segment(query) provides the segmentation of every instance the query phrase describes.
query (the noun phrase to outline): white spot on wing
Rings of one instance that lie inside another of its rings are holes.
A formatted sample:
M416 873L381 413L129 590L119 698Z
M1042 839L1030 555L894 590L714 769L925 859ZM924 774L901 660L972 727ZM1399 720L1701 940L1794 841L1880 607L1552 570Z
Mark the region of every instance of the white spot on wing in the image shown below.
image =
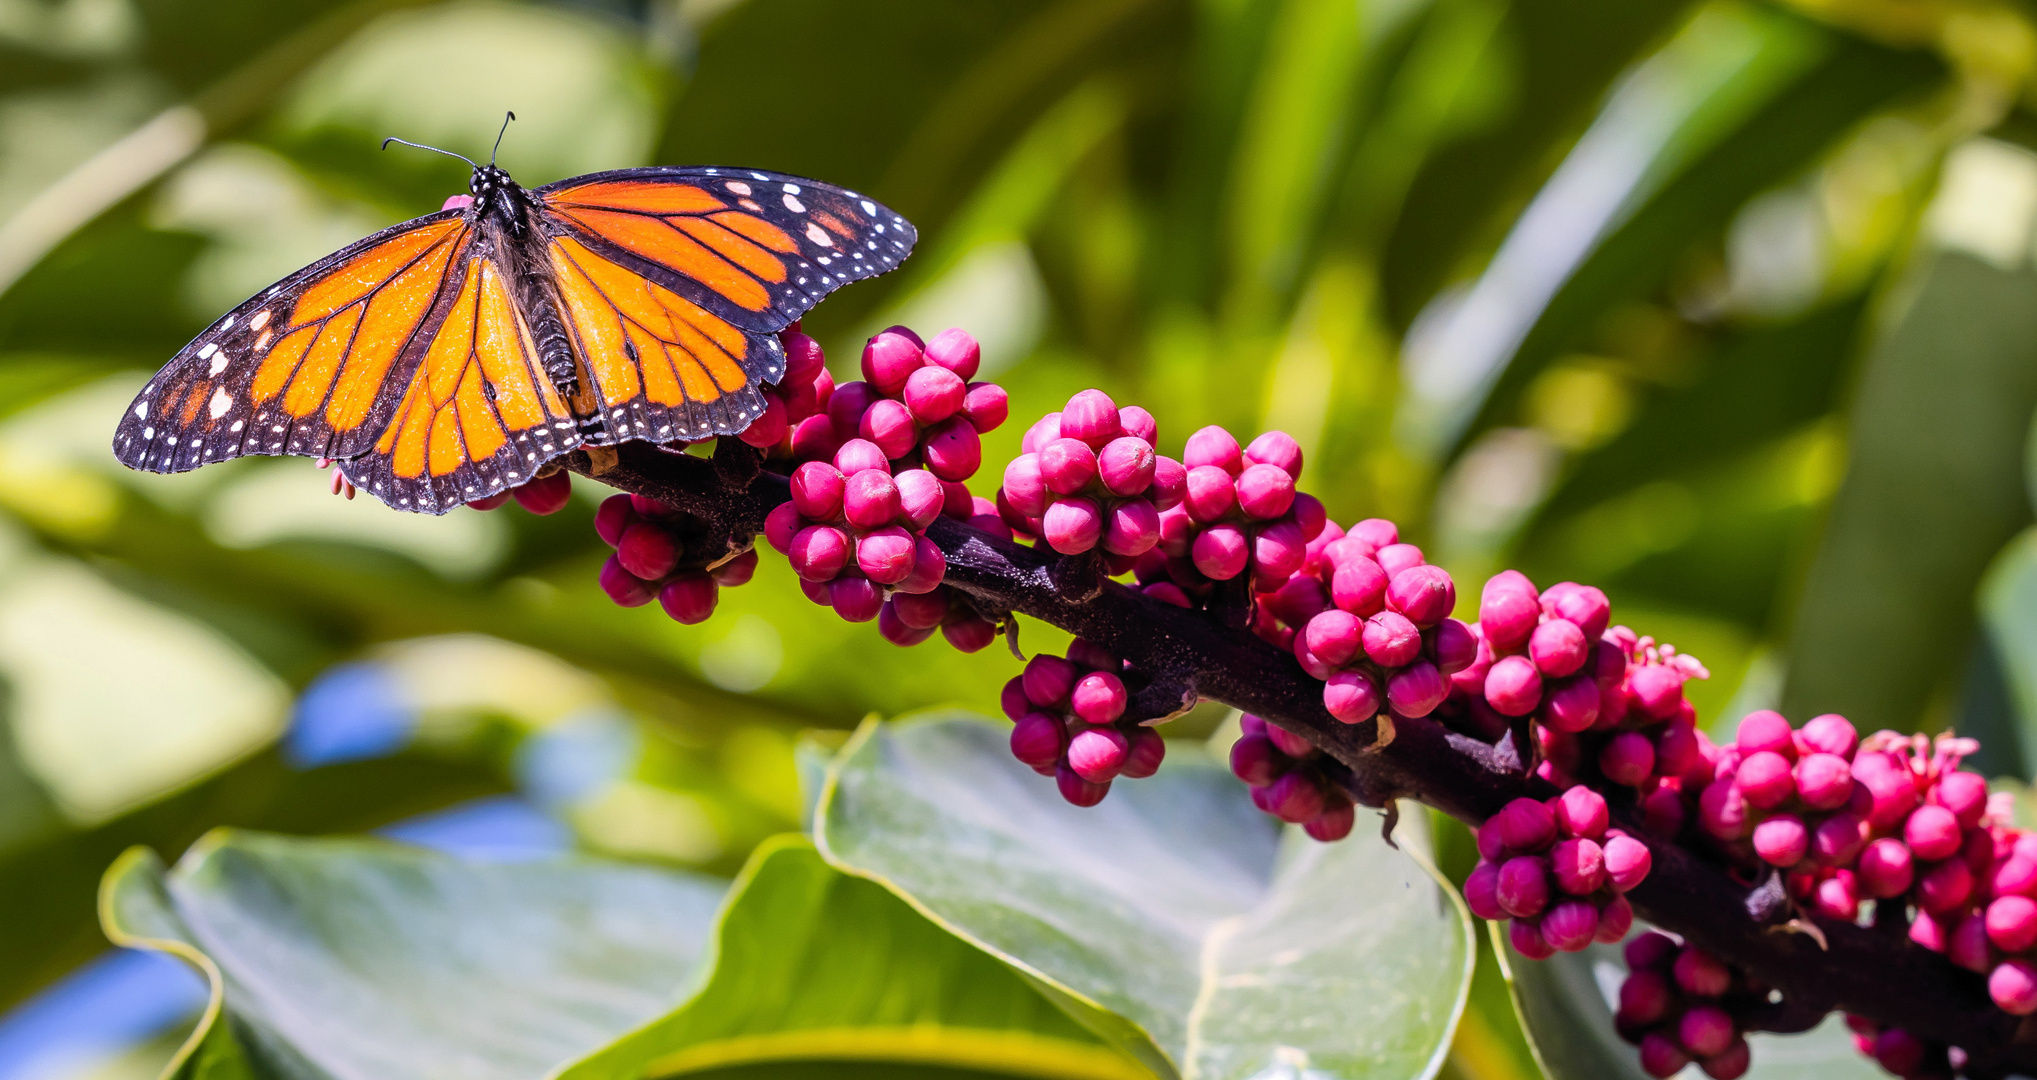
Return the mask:
M732 192L746 197L752 193L752 189L750 185L742 181L731 180L726 182L725 186Z
M873 201L863 200L859 204L866 214L875 215L877 208Z
M136 403L134 410L134 415L138 418L146 418L148 410L148 401L143 400Z
M833 247L833 242L828 233L815 223L809 223L806 230L806 235L809 240L817 245L825 247Z
M264 310L255 315L252 319L249 325L250 329L258 331L262 329L267 323L270 317L270 311Z
M223 352L214 356L208 370L209 375L216 376L223 372L228 365L229 357Z
M788 210L795 213L803 213L806 209L803 203L788 191L783 197L783 203Z
M216 420L224 415L231 408L232 398L221 388L216 390L209 403L209 411L212 418Z
M199 360L207 359L213 355L218 349L217 343L208 343L199 350L196 355Z

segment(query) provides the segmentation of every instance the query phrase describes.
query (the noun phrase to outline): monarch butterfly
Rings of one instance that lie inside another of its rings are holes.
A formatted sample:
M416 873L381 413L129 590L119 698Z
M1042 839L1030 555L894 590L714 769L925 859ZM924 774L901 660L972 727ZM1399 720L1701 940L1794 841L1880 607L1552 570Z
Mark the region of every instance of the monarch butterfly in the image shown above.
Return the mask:
M150 472L179 472L246 454L286 454L334 459L347 480L400 510L437 514L527 482L550 462L582 446L687 441L740 432L766 408L759 387L783 378L786 359L776 334L837 287L894 269L911 251L917 232L902 216L850 190L777 172L715 167L644 167L598 172L524 190L491 160L470 174L471 202L390 227L314 263L242 303L183 348L142 390L119 424L112 447L122 464Z

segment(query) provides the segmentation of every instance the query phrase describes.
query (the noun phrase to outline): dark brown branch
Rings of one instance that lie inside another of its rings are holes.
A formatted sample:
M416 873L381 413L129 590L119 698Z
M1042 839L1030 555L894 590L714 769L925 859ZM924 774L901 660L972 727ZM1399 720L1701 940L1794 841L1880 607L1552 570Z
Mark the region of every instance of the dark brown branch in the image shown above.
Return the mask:
M947 582L995 610L1020 612L1097 642L1169 684L1272 720L1304 736L1350 769L1348 785L1360 803L1381 808L1397 798L1412 798L1475 826L1515 797L1553 795L1549 785L1523 775L1513 752L1454 732L1429 719L1398 720L1390 743L1376 747L1377 723L1345 725L1326 714L1320 687L1290 655L1246 631L1221 625L1204 612L1172 607L1108 580L1098 590L1080 569L1050 552L1000 541L952 519L941 518L927 532L948 558ZM1838 1007L1968 1051L1971 1077L2037 1072L2037 1033L2023 1034L2018 1021L1991 1005L1981 978L1887 931L1819 919L1826 942L1778 923L1771 910L1720 866L1689 849L1648 836L1630 805L1614 806L1615 823L1651 845L1654 871L1629 897L1639 915L1734 963L1782 992L1790 1008L1777 1014L1777 1026L1801 1028L1805 1016ZM658 499L703 519L712 533L739 545L761 531L765 514L788 497L784 477L764 470L740 488L723 487L721 470L707 460L631 442L598 472L584 454L574 454L569 467L619 488ZM1081 585L1082 600L1063 591L1068 584Z

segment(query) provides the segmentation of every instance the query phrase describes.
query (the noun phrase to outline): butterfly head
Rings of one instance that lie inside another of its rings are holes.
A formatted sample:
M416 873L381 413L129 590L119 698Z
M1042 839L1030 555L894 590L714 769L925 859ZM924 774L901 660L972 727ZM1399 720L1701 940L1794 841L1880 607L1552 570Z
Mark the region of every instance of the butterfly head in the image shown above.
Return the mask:
M471 175L469 187L475 201L475 211L484 216L491 212L498 212L513 220L521 220L519 211L524 190L505 171L492 165L476 166Z

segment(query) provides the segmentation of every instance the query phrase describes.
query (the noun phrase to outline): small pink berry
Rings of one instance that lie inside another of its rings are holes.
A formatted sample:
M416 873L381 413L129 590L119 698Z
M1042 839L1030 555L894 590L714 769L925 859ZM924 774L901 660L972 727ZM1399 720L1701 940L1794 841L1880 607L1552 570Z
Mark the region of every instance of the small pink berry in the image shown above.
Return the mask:
M861 360L861 367L865 380L884 395L896 394L904 387L910 375L923 364L923 351L920 345L894 329L881 332L866 343Z
M1418 627L1434 626L1450 613L1455 604L1454 584L1449 574L1441 568L1428 565L1415 565L1389 575L1387 601L1389 608L1404 615Z
M1388 579L1377 563L1368 557L1360 557L1337 566L1332 576L1331 587L1332 601L1338 608L1362 618L1370 617L1384 610Z
M1045 483L1040 459L1037 454L1027 453L1012 460L1005 468L1001 493L1014 510L1028 517L1038 517L1044 514L1049 502L1049 494Z
M1645 844L1629 835L1613 835L1603 843L1604 862L1609 882L1617 892L1626 893L1641 884L1652 869L1652 852Z
M858 430L859 437L877 446L887 459L901 458L910 452L918 440L919 428L907 406L896 400L885 398L872 403L861 419Z
M1986 908L1984 924L1988 940L2007 953L2021 953L2037 944L2037 901L2017 894L1995 898Z
M1408 717L1423 717L1434 711L1448 695L1449 687L1447 682L1431 663L1424 661L1417 661L1393 674L1388 680L1387 693L1388 701L1397 714Z
M936 335L925 344L923 354L926 362L952 372L960 378L965 380L975 377L980 361L980 344L965 331L952 327Z
M1524 957L1533 960L1544 960L1554 955L1555 951L1540 932L1537 922L1532 919L1514 919L1507 930L1511 947Z
M2006 859L1995 869L1992 881L1993 892L1997 895L2017 894L2027 896L2037 895L2037 860L2018 852Z
M1645 828L1657 836L1672 837L1681 832L1686 818L1683 799L1679 791L1667 786L1661 786L1643 798L1640 807Z
M1681 948L1674 939L1658 931L1648 931L1638 936L1623 947L1623 956L1630 970L1634 971L1653 970L1667 973L1680 953Z
M1384 668L1397 668L1411 663L1420 655L1422 644L1419 630L1408 618L1391 611L1383 611L1365 621L1361 631L1361 642L1366 656Z
M889 461L882 450L873 442L860 438L850 438L842 444L833 457L833 465L847 478L860 472L872 470L889 473Z
M1303 824L1304 833L1319 842L1334 842L1347 837L1356 823L1355 806L1347 800L1328 807L1316 817Z
M1541 701L1541 677L1531 660L1522 656L1506 656L1495 662L1485 678L1484 691L1487 702L1502 715L1517 717L1531 714Z
M675 577L660 590L658 599L669 617L682 624L693 625L704 621L712 615L717 601L718 587L714 579L703 573L684 573Z
M1011 749L1015 757L1024 764L1037 768L1052 766L1059 760L1066 743L1065 724L1057 718L1041 712L1024 713L1015 723L1010 740Z
M1794 775L1789 761L1775 752L1764 750L1748 753L1741 762L1736 775L1736 781L1749 804L1762 809L1769 809L1779 806L1795 794Z
M1212 425L1191 434L1184 448L1183 463L1191 470L1199 466L1212 466L1234 475L1242 469L1242 453L1234 437L1220 426Z
M914 629L932 629L938 627L948 614L949 604L947 596L938 592L931 591L921 594L895 593L889 601L903 624ZM1030 710L1030 703L1024 699L1022 680L1015 678L1006 683L1000 702L1009 718L1016 708L1019 716Z
M1898 896L1908 891L1913 881L1914 869L1912 855L1908 847L1898 840L1891 838L1873 840L1861 854L1855 873L1861 892L1869 898L1883 899Z
M604 564L599 575L599 585L615 604L626 607L637 607L649 603L657 593L655 587L631 574L621 565L616 556L611 556Z
M1846 805L1855 785L1849 763L1843 758L1830 753L1814 752L1801 757L1795 769L1794 780L1797 793L1808 807L1819 810L1830 810Z
M1610 604L1603 592L1595 587L1563 582L1552 586L1541 594L1540 603L1544 614L1551 619L1567 620L1578 626L1589 641L1597 642L1603 635L1609 622Z
M1494 921L1507 917L1505 911L1499 906L1498 895L1499 867L1491 862L1481 862L1469 875L1462 890L1467 906L1476 917Z
M1575 676L1545 685L1541 717L1548 726L1557 731L1574 733L1589 729L1601 718L1601 694L1597 683L1587 677Z
M1252 441L1243 452L1243 456L1247 461L1279 468L1293 480L1298 480L1302 467L1303 452L1297 441L1285 432L1275 430L1263 433Z
M932 425L948 419L961 409L967 393L965 381L955 373L938 366L928 365L913 372L906 382L903 393L905 403L913 420L922 425Z
M1106 490L1117 496L1134 496L1142 494L1151 485L1157 465L1157 458L1151 446L1143 440L1127 436L1112 440L1103 447L1096 457L1097 472Z
M1344 723L1354 724L1369 719L1378 712L1382 700L1378 688L1369 675L1359 671L1346 670L1332 673L1325 683L1324 696L1325 709L1335 718Z
M1627 678L1628 693L1633 702L1642 712L1651 717L1666 719L1675 714L1681 701L1684 676L1681 672L1667 665L1646 665L1630 669Z
M793 502L800 514L811 521L822 522L832 520L840 513L846 480L843 474L829 463L818 461L809 461L800 465L792 474L790 485Z
M1260 464L1247 467L1239 474L1235 485L1237 505L1247 516L1261 520L1271 520L1285 515L1293 504L1295 497L1294 480L1289 474L1276 466Z
M1249 552L1247 540L1242 530L1233 525L1217 524L1204 530L1193 540L1192 557L1196 569L1212 580L1222 581L1237 577L1246 568Z
M617 547L616 556L622 567L636 577L648 581L657 581L670 573L676 565L679 552L673 535L660 526L647 522L640 522L625 530Z
M850 622L868 622L877 617L884 603L882 590L866 578L839 577L827 584L829 601L839 617Z
M1842 812L1831 816L1820 822L1812 832L1812 855L1823 866L1842 866L1851 864L1867 844L1867 834L1864 822L1849 813Z
M1288 772L1277 779L1267 790L1266 800L1272 814L1284 821L1295 824L1304 823L1318 816L1324 808L1324 797L1319 783L1310 770L1301 769Z
M1853 763L1853 777L1865 789L1870 801L1869 822L1877 829L1891 829L1903 821L1918 802L1916 790L1907 767L1891 763L1884 754L1860 754Z
M911 572L904 578L893 585L893 592L903 594L929 594L941 584L945 577L946 565L945 557L937 545L924 536L916 536L914 540L914 552Z
M1119 426L1124 436L1137 438L1151 445L1157 445L1157 421L1149 411L1141 406L1120 406L1118 414Z
M1101 513L1094 502L1083 497L1057 498L1042 517L1043 535L1051 548L1062 554L1080 554L1095 547L1102 535L1104 524Z
M1747 806L1743 795L1735 783L1728 779L1714 781L1705 787L1699 796L1699 823L1706 833L1717 839L1725 841L1737 840L1747 834Z
M792 539L788 555L794 571L803 579L815 582L823 582L833 580L846 564L851 553L849 538L840 530L828 525L814 525L801 530Z
M1646 735L1634 731L1621 731L1608 740L1599 755L1599 767L1610 782L1638 788L1653 772L1655 761L1655 747ZM1587 683L1592 689L1596 691L1595 684Z
M1678 986L1687 994L1695 998L1715 999L1724 995L1731 987L1732 976L1730 970L1721 960L1692 946L1685 946L1677 956L1672 967L1672 974Z
M848 476L844 486L843 505L844 515L850 524L862 529L875 529L891 524L901 516L902 508L899 489L888 471L880 469L867 469Z
M595 524L596 532L604 542L613 548L619 544L624 531L639 520L633 509L630 496L622 493L608 497L601 503L596 515Z
M1591 654L1591 647L1582 630L1575 624L1563 619L1551 619L1538 626L1531 634L1529 652L1538 670L1546 677L1561 677L1570 675L1582 668Z
M899 614L894 603L885 602L880 609L877 620L880 636L893 645L901 647L911 647L923 643L933 635L932 628L917 628L907 625Z
M1698 1063L1705 1074L1713 1080L1736 1080L1745 1075L1751 1064L1751 1049L1744 1039L1736 1037L1723 1052L1703 1059Z
M1928 869L1918 878L1916 891L1918 906L1929 913L1940 915L1954 911L1967 902L1972 893L1975 878L1967 862L1961 859L1949 859Z
M1632 927L1634 919L1631 903L1623 896L1616 895L1600 908L1599 927L1595 940L1602 944L1616 944L1625 939Z
M872 403L884 396L867 382L854 381L837 387L831 396L826 411L832 429L837 439L847 441L856 438L862 416Z
M1264 787L1270 784L1289 767L1290 761L1277 750L1270 739L1263 733L1247 734L1233 743L1229 760L1234 775L1252 787Z
M1079 807L1090 807L1099 804L1109 792L1109 781L1095 782L1083 778L1068 765L1058 767L1055 774L1058 791L1067 802Z
M1589 839L1565 839L1557 842L1550 850L1549 858L1557 885L1563 892L1576 896L1584 896L1595 892L1605 884L1607 879L1603 851L1598 843Z
M1156 509L1164 512L1181 505L1185 500L1187 489L1187 469L1179 462L1163 456L1156 456L1153 479L1146 494L1154 504Z
M928 471L944 481L958 482L972 477L981 465L981 446L977 428L964 418L952 417L934 426L926 436L924 454Z
M1653 1077L1666 1079L1677 1074L1690 1064L1691 1059L1676 1041L1668 1035L1660 1032L1651 1032L1642 1039L1639 1051L1639 1061L1643 1070Z
M1101 390L1087 389L1075 394L1062 411L1060 425L1062 437L1080 440L1093 450L1098 449L1121 434L1117 407L1110 397Z
M1364 624L1348 612L1332 609L1317 614L1306 622L1304 632L1309 650L1330 667L1342 667L1356 655L1361 647Z
M1475 631L1461 621L1445 618L1436 625L1429 639L1428 649L1441 673L1448 676L1471 667L1477 661L1481 643Z
M959 416L978 433L987 433L1001 426L1008 419L1009 409L1008 393L1000 386L993 383L975 383L969 385Z
M895 525L875 530L859 538L856 545L856 558L858 567L871 581L881 585L891 585L902 581L912 573L916 554L914 538L902 528Z
M1087 727L1076 732L1070 740L1067 753L1069 767L1080 777L1094 783L1104 783L1116 777L1125 761L1129 751L1129 742L1123 733L1113 726Z
M1793 760L1795 754L1793 732L1786 719L1773 710L1757 710L1742 719L1736 733L1736 744L1745 756L1767 750Z
M1022 673L1023 687L1027 697L1034 705L1042 708L1058 706L1065 702L1079 674L1073 664L1065 658L1041 652L1030 659Z
M1988 795L1987 781L1977 773L1955 771L1942 774L1933 795L1933 801L1952 812L1962 828L1971 829L1977 827L1985 812Z
M1129 748L1119 775L1131 779L1141 779L1154 775L1158 770L1165 756L1165 739L1153 728L1141 726L1133 729L1127 736Z
M1831 877L1819 882L1813 897L1814 911L1827 917L1851 922L1857 918L1859 909L1853 874L1849 871L1840 870Z
M1315 747L1305 736L1273 724L1265 724L1261 730L1273 743L1275 747L1291 758L1303 760L1315 755Z
M1126 690L1118 676L1103 671L1094 671L1082 676L1075 684L1070 693L1071 711L1080 719L1091 724L1108 724L1117 720L1125 711L1128 698Z
M773 508L766 516L764 530L766 542L782 555L790 552L793 539L804 525L796 506L789 501Z
M1479 617L1482 632L1497 651L1511 651L1527 643L1537 625L1540 614L1539 598L1531 581L1518 571L1506 570L1489 579L1482 590Z
M1588 900L1573 899L1557 902L1540 920L1538 928L1549 945L1561 952L1580 952L1591 944L1599 929L1599 911L1596 905Z
M1733 1020L1725 1010L1714 1005L1698 1005L1686 1011L1679 1021L1677 1027L1679 1040L1688 1051L1699 1057L1708 1057L1721 1053L1729 1047L1737 1034Z
M1809 720L1798 734L1813 750L1851 760L1858 743L1858 737L1854 726L1842 716L1835 714L1824 714Z
M1288 518L1259 526L1252 536L1252 555L1255 571L1254 588L1261 592L1275 591L1300 569L1306 556L1306 546L1298 524Z
M1062 437L1046 444L1039 452L1041 476L1048 489L1057 494L1068 495L1080 492L1097 477L1097 461L1095 453L1087 444L1074 438Z
M928 471L919 469L907 469L891 478L898 493L901 514L912 529L923 530L941 513L946 497L941 481Z
M1998 1007L2014 1016L2026 1016L2037 1011L2037 968L2024 960L2010 959L1996 966L1987 979L1989 994Z
M1557 827L1555 815L1546 805L1533 799L1522 797L1511 801L1498 813L1499 832L1507 851L1517 854L1532 853L1542 851L1557 838Z
M546 516L562 511L571 499L571 474L562 470L546 476L536 478L521 486L511 489L511 495L524 510L537 516Z
M1193 520L1202 524L1218 522L1229 516L1237 505L1237 493L1235 481L1230 474L1218 467L1205 465L1190 468L1187 473L1184 506Z
M1910 814L1904 825L1903 838L1917 858L1927 861L1935 861L1947 858L1959 850L1963 838L1959 822L1952 812L1941 806L1927 805L1918 808Z
M1413 544L1399 543L1379 548L1373 556L1390 579L1397 577L1404 571L1425 564L1424 556L1420 549Z
M1598 840L1604 835L1609 822L1609 807L1603 796L1584 785L1576 785L1569 788L1554 800L1551 807L1553 816L1562 835L1567 837Z
M1772 865L1787 868L1795 865L1803 859L1809 849L1809 831L1802 821L1793 815L1779 814L1762 821L1753 829L1753 845L1758 856Z
M755 548L751 547L735 557L724 562L709 572L715 583L723 587L736 587L747 583L754 575L758 562L758 555Z
M1658 971L1638 969L1631 972L1622 983L1618 997L1618 1012L1621 1017L1636 1024L1651 1025L1666 1018L1676 1003L1674 986L1668 977Z
M1161 526L1159 514L1148 501L1138 499L1118 504L1109 513L1109 518L1101 543L1106 551L1122 556L1135 556L1153 550L1159 539Z
M835 432L831 421L824 415L808 417L795 426L792 437L792 447L795 460L831 460L843 442Z
M1539 856L1523 855L1509 859L1501 865L1497 893L1497 897L1502 910L1517 918L1531 918L1541 913L1546 907L1550 898L1549 871L1547 861Z

